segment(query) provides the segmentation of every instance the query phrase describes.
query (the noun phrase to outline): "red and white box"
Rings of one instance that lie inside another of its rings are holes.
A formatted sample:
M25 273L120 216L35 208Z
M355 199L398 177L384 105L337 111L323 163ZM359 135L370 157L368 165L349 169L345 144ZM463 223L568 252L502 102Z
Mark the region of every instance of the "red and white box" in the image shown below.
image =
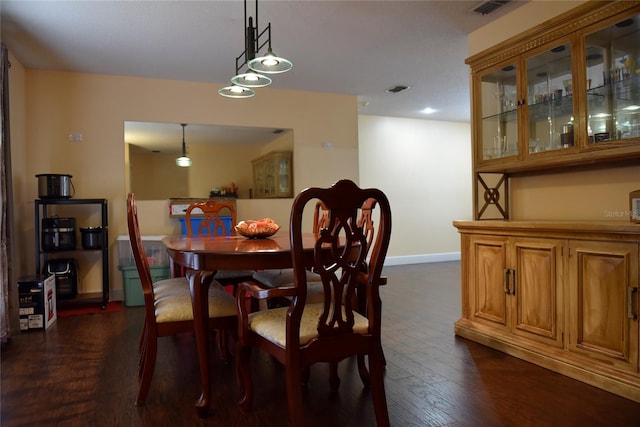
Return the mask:
M36 275L22 278L18 280L20 331L39 330L46 330L55 322L57 318L55 276Z

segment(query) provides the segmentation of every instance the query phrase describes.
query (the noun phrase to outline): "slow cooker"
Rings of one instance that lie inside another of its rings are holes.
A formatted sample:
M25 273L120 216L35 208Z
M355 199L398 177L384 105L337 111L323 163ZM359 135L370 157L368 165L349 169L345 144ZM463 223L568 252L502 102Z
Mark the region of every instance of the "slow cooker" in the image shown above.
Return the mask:
M38 180L38 197L41 199L67 199L72 197L75 189L71 180L72 176L67 174L39 174L35 176Z
M102 239L103 231L102 227L88 227L84 228L80 228L81 236L82 247L85 249L98 249L102 248Z

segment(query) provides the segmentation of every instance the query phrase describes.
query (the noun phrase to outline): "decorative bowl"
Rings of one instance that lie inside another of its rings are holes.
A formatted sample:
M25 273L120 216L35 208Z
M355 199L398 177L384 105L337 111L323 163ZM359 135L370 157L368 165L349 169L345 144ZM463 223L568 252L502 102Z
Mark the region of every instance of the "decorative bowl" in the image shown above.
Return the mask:
M281 227L274 222L269 218L264 218L256 221L252 220L240 221L235 227L236 231L241 235L247 238L253 239L258 238L266 238L274 235Z

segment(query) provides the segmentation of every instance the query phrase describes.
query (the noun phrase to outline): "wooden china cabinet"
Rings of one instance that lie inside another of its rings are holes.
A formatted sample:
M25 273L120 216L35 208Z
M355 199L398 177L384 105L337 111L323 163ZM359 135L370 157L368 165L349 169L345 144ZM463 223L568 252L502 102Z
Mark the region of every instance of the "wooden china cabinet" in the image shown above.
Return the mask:
M293 196L292 167L292 151L273 151L252 161L253 171L253 198L289 198Z
M516 173L525 180L527 175L579 166L609 164L640 159L640 3L595 1L586 3L535 28L468 59L472 74L474 207L475 221L454 221L461 236L462 270L462 316L455 324L456 334L640 402L640 295L640 224L602 221L514 221L509 219L508 179Z

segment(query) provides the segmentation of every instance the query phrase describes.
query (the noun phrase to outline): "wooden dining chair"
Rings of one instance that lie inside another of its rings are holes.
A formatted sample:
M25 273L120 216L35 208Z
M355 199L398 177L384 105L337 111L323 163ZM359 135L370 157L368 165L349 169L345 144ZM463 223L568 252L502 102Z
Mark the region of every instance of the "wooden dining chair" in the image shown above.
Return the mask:
M235 207L232 203L210 199L202 202L197 202L190 204L186 211L185 216L187 236L236 236L235 226L237 223L237 215ZM240 281L252 279L251 278L255 271L253 270L218 270L213 278L224 285L233 285L234 289ZM203 213L197 229L193 228L191 219L195 217L194 209ZM232 219L228 228L222 218L225 213Z
M364 385L370 387L378 426L389 426L389 420L383 380L384 366L381 342L381 318L382 308L379 290L383 265L389 244L391 229L391 214L388 198L378 189L361 189L351 181L343 180L326 189L310 188L302 191L293 202L290 220L290 234L295 282L291 286L265 289L249 282L241 283L238 295L246 293L255 298L291 297L290 306L249 313L241 297L237 299L239 314L237 359L238 379L244 392L239 405L248 410L253 402L253 384L251 370L251 348L257 347L268 353L285 366L286 383L290 421L293 426L304 426L304 411L301 391L305 370L317 362L336 363L352 356L369 357L369 369L358 369ZM303 249L303 221L305 205L317 199L324 203L328 212L328 223L319 230L311 255ZM366 227L359 224L363 203L370 199L376 200L375 209L379 212L377 230L369 245ZM306 271L311 266L321 277L325 296L321 302L309 303L307 299L307 280ZM359 286L365 297L363 308L354 307L353 298Z
M157 338L165 336L170 336L194 331L193 312L188 281L185 277L181 277L152 282L150 269L140 231L135 197L133 193L129 193L127 203L127 217L130 242L143 292L145 315L139 348L140 358L139 375L140 385L135 405L141 405L145 403L154 371L157 354ZM235 298L224 290L220 284L213 281L209 288L209 304L210 328L217 331L220 336L235 335L237 328L237 312ZM220 348L223 357L228 357L228 350L225 345L226 340L219 340ZM210 280L210 275L202 280Z
M281 269L272 269L260 270L253 273L252 278L259 286L266 288L272 288L285 286L289 286L293 283L294 277L294 272L293 268L285 268ZM327 224L328 218L328 212L321 201L317 201L314 210L313 224L312 229L313 233L317 235L320 229ZM307 270L307 283L315 283L319 286L310 287L309 291L312 295L312 299L322 299L322 287L318 285L321 280L320 276L311 270ZM266 306L264 302L260 303L261 307Z

